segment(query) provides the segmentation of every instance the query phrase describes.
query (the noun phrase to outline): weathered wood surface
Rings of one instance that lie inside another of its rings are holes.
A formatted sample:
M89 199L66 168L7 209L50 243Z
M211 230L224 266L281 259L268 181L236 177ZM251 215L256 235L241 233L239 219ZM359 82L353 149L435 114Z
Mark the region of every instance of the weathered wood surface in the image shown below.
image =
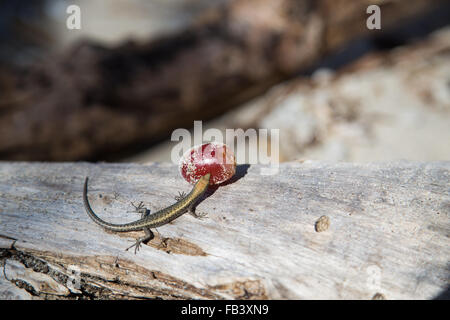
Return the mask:
M199 220L185 214L170 224L160 227L153 240L137 254L124 251L139 232L118 234L105 231L93 223L85 213L82 202L82 186L85 176L90 176L90 200L94 209L104 219L117 223L135 220L139 214L126 212L133 209L129 201L145 201L153 211L171 204L178 191L187 191L191 188L179 175L174 164L136 165L132 164L44 163L14 163L2 162L0 168L0 260L4 269L0 277L0 298L189 298L212 299L226 298L241 299L263 298L276 299L371 299L377 294L389 299L431 299L443 294L449 287L450 227L450 162L417 163L407 162L368 164L297 162L281 164L279 174L272 176L260 175L261 165L240 166L236 178L231 182L211 191L197 207L197 212L207 212L207 219ZM71 288L67 281L72 272L76 275L79 270L81 278L80 287ZM327 224L314 225L321 216L327 216L330 224L327 230L320 232Z
M51 57L20 72L0 74L0 158L12 160L37 160L70 161L85 159L109 159L159 140L168 138L171 131L181 127L191 127L195 119L207 120L221 114L225 111L263 93L275 84L287 79L307 68L346 43L370 32L373 36L381 31L369 31L366 26L367 8L371 4L365 0L233 0L201 16L194 25L175 34L143 43L126 42L114 48L107 48L98 43L84 41L76 44L60 55ZM406 18L422 13L446 1L440 0L399 0L395 1L378 1L382 11L382 32Z

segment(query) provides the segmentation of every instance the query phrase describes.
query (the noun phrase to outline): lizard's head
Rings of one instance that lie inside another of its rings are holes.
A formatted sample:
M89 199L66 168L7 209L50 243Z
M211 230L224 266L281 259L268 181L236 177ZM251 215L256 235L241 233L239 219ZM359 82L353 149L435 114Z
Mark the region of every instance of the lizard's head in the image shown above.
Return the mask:
M196 184L197 185L200 187L200 186L204 186L209 185L210 181L211 174L209 173L206 174L199 179Z
M211 174L209 173L208 173L204 175L201 179L209 183L210 181Z

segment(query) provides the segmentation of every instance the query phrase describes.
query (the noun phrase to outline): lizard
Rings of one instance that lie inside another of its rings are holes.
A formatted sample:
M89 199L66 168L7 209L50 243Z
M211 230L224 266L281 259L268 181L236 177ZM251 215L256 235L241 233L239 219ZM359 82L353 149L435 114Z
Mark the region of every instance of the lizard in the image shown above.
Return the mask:
M114 224L106 221L97 216L90 206L87 195L88 191L88 176L85 180L83 192L83 200L85 209L90 218L97 224L106 229L117 232L139 231L143 230L145 232L145 236L137 238L135 243L126 249L127 250L135 246L135 254L140 248L142 243L145 243L154 237L150 228L155 228L166 224L188 211L192 215L197 218L205 217L205 214L199 215L194 212L194 206L207 190L210 182L210 173L207 173L200 178L195 184L191 192L186 195L182 193L176 198L177 202L170 206L151 214L150 211L143 207L141 202L139 206L135 206L136 211L142 214L140 219L129 223L121 224Z

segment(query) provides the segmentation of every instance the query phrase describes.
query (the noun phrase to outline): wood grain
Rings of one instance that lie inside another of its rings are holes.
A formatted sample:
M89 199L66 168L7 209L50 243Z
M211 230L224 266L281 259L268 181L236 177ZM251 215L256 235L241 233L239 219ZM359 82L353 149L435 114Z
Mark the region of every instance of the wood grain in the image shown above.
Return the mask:
M174 202L178 191L189 191L191 187L179 175L175 165L167 163L152 164L26 163L1 162L0 167L0 261L4 270L0 277L0 298L49 299L96 298L239 299L369 299L382 296L388 299L430 299L446 293L449 285L450 229L450 162L405 162L361 164L310 162L281 163L278 175L268 176L261 175L262 165L240 166L233 181L211 190L198 206L196 211L208 213L207 218L200 221L187 214L158 229L153 240L136 255L125 250L140 232L118 234L105 231L92 222L84 211L81 195L84 176L90 176L89 197L93 209L105 220L120 223L138 218L130 203L143 200L153 212ZM329 217L329 227L320 233L315 230L316 221L323 216Z

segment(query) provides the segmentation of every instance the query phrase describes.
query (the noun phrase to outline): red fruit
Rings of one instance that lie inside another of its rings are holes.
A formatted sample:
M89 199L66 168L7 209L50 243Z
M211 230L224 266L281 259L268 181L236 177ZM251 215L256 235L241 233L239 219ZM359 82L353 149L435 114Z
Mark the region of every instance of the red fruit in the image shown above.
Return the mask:
M207 173L211 173L210 181L210 185L221 183L231 178L235 174L236 166L234 154L225 144L214 142L196 146L195 146L184 153L179 163L180 172L184 179L190 183L194 183Z

